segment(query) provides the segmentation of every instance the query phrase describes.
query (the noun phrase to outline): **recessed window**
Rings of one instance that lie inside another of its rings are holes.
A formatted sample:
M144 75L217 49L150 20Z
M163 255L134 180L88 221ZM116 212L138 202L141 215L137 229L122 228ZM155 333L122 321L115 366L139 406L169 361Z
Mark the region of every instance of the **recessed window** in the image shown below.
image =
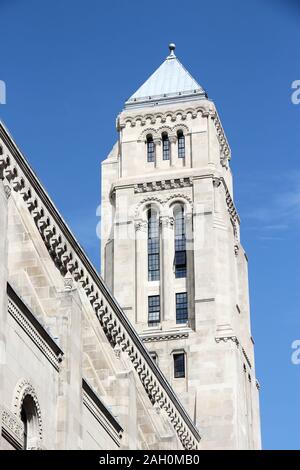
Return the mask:
M176 293L176 323L179 324L183 324L187 323L188 319L188 303L187 294L188 293L185 292L181 293Z
M148 135L147 136L147 162L154 162L155 160L155 146L152 135L150 134Z
M23 443L23 449L25 450L36 449L39 441L38 418L37 410L36 405L31 395L26 395L23 400L20 415L22 421L24 426Z
M169 160L170 158L170 141L167 133L165 131L162 135L162 144L163 156L163 160Z
M181 130L177 132L178 142L178 157L181 158L185 158L185 138L182 131Z
M160 322L160 296L158 295L148 296L148 326L157 326Z
M153 362L157 364L157 353L155 352L151 352L149 353L153 361Z
M175 353L177 354L173 354L174 366L174 378L184 378L185 376L185 354L183 353Z
M174 217L175 231L174 229L175 237L175 257L174 261L175 275L176 278L182 278L186 277L187 270L186 249L185 221L184 213L184 209L182 205L177 205L174 210Z
M27 448L27 444L28 426L28 421L26 411L24 405L22 405L21 412L21 419L23 423L24 427L23 436L23 449L26 450Z
M155 210L149 209L148 214L148 281L155 281L159 280L160 276L160 257L159 234L159 220L157 212Z
M0 146L0 155L3 155L3 149L1 145Z

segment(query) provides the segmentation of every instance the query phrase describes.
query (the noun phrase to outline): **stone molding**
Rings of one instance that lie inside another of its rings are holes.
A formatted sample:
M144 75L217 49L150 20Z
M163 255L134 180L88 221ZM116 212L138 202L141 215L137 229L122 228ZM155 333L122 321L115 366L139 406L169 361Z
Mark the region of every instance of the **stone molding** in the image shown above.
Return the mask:
M120 447L120 440L122 439L123 429L117 420L94 391L85 379L82 379L82 389L83 403L92 414L119 447Z
M59 370L63 355L63 352L40 323L14 291L12 287L8 284L8 312L20 326L49 361L58 372Z
M42 415L41 410L36 392L29 379L24 378L20 379L15 388L14 397L12 407L14 415L20 418L21 414L22 405L25 397L29 395L32 399L35 405L36 415L37 421L38 435L35 440L34 446L27 449L30 450L38 450L42 448L43 427L42 420Z
M155 124L160 123L164 124L167 120L168 116L172 122L181 121L185 121L189 116L193 119L197 118L198 114L202 116L206 117L215 113L215 107L209 102L205 102L201 106L189 107L183 110L184 109L179 108L173 111L169 110L165 112L158 111L156 112L148 112L145 114L128 115L122 116L124 115L120 114L117 119L117 129L118 131L124 128L128 124L132 127L139 125L142 127L146 125L148 120L152 125Z
M159 191L166 190L175 189L192 186L192 177L186 177L184 178L178 178L166 180L161 180L136 184L134 186L134 193L141 193Z
M231 341L236 344L237 348L239 349L246 361L248 365L250 370L252 369L252 365L248 356L244 348L236 336L232 335L233 336L217 336L215 337L215 341L218 343L223 342L227 343L225 342Z
M165 341L182 339L186 339L190 336L188 332L179 332L177 333L166 333L154 334L150 335L144 334L140 335L144 343L149 343L147 342Z
M137 142L147 142L146 137L147 139L147 135L151 134L155 143L160 145L162 137L162 133L164 132L168 133L169 140L173 139L173 143L176 143L177 139L177 133L180 129L181 130L185 136L189 134L189 129L187 125L183 124L176 124L176 125L172 127L167 125L162 126L158 128L148 127L142 132L138 138Z
M1 417L0 421L1 427L1 432L5 439L12 444L13 447L19 450L23 449L24 443L24 425L20 418L13 413L6 407L2 406L0 409L0 413Z
M117 302L114 298L72 234L16 145L2 124L0 124L0 137L9 151L10 156L0 155L0 165L4 167L3 174L7 182L24 202L36 225L38 231L48 251L51 258L64 277L68 271L72 276L75 282L79 283L98 319L109 342L114 349L117 343L129 357L138 376L151 402L156 403L165 410L182 444L185 449L197 449L200 438L199 432L163 374L153 361L142 341Z
M214 126L215 126L220 147L220 161L221 165L227 168L228 166L228 162L231 158L231 151L222 125L218 114L216 110L211 113L210 114L211 119L213 120Z

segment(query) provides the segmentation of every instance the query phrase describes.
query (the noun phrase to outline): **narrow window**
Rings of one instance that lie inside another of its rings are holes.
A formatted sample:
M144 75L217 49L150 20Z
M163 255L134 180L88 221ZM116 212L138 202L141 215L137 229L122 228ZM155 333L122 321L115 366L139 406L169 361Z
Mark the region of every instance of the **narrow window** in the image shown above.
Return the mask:
M177 132L178 142L178 158L185 158L185 138L182 131L181 130Z
M174 378L184 378L185 376L185 357L184 353L177 353L173 355L174 365Z
M153 362L157 364L157 356L156 352L151 352L149 353L153 361Z
M163 153L163 160L169 160L170 158L170 141L167 133L165 131L162 135L162 139Z
M152 135L150 134L148 135L147 136L147 162L154 162L155 160L155 146Z
M160 279L160 264L159 241L159 221L157 212L149 208L148 215L148 281L156 281Z
M174 262L175 272L175 278L182 278L186 277L186 271L187 273L186 264L186 244L185 225L184 210L181 205L177 205L174 211L175 236L175 258Z
M3 155L3 149L1 145L0 146L0 155Z
M183 324L187 323L188 319L188 308L187 293L185 292L183 293L176 293L176 323L179 324Z
M157 326L160 322L160 296L158 295L148 296L148 326Z

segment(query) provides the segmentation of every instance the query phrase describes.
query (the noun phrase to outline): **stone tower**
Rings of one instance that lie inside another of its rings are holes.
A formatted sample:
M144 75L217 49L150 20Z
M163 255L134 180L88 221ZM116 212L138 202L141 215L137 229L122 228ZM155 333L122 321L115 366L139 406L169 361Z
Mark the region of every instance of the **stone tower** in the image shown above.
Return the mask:
M149 349L153 358L164 373L198 427L202 437L200 449L260 449L259 386L255 376L254 343L251 333L248 288L247 256L240 242L240 220L233 200L232 177L229 165L230 149L215 106L204 90L192 77L175 56L175 44L170 44L168 57L126 103L124 109L117 118L118 141L102 165L102 276Z

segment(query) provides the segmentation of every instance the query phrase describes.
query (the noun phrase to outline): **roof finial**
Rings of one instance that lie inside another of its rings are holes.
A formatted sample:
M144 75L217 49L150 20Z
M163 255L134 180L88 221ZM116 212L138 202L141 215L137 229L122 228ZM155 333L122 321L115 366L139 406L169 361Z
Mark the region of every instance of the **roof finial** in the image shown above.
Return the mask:
M170 53L169 57L175 57L174 51L176 47L177 46L173 43L170 43L169 46Z

